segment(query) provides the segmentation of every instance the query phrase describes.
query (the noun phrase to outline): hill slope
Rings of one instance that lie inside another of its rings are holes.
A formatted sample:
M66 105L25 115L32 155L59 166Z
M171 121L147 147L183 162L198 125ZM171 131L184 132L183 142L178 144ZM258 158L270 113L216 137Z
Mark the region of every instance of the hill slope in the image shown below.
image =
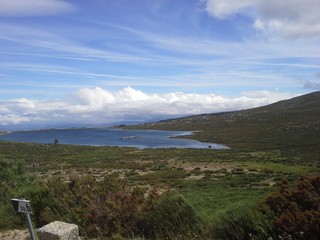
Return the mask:
M184 130L200 131L192 138L202 141L222 143L238 148L252 148L287 147L293 146L298 147L320 147L320 91L278 102L270 105L246 110L220 113L197 115L175 119L171 119L154 123L149 123L137 126L134 128L147 129Z

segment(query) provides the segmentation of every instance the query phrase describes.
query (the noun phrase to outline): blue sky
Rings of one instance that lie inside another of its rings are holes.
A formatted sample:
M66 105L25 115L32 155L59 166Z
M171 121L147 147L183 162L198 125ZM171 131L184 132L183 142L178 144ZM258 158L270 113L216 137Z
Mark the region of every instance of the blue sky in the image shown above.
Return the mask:
M259 106L318 90L320 89L320 16L318 12L320 1L316 0L241 0L81 0L74 1L60 0L25 0L21 2L9 0L0 0L0 129L6 129L55 126L63 124L106 124L119 121L146 121L195 114L234 110Z

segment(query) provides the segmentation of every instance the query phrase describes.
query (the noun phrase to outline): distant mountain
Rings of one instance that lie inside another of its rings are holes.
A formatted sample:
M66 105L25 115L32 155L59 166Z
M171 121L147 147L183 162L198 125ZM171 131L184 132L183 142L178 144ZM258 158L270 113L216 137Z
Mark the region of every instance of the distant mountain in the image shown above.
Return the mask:
M188 130L199 131L193 138L203 141L222 143L226 144L232 147L243 148L249 148L253 147L257 148L301 146L320 147L320 91L278 102L270 105L246 110L198 115L144 124L134 127L142 129Z

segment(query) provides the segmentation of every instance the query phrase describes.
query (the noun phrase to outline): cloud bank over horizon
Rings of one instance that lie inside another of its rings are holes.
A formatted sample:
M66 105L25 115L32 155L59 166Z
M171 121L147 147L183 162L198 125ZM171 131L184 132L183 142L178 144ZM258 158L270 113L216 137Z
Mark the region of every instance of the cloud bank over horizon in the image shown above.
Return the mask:
M181 116L237 110L257 107L297 96L297 94L262 91L244 92L242 96L236 97L226 97L213 94L204 94L173 92L161 94L154 94L146 93L131 87L127 87L117 92L112 92L98 87L93 88L84 88L66 96L62 99L41 101L23 98L12 100L0 100L0 130L17 129L33 129L49 127L70 126L80 126L103 125L128 121L137 122L144 122L172 118Z

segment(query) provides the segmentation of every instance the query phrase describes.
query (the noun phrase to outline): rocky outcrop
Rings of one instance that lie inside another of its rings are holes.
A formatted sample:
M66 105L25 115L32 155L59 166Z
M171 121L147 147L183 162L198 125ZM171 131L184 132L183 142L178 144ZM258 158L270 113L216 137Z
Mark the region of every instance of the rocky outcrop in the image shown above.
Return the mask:
M42 227L37 230L37 235L39 240L76 240L80 239L79 236L79 229L77 225L73 224L71 224L59 221L55 221Z

